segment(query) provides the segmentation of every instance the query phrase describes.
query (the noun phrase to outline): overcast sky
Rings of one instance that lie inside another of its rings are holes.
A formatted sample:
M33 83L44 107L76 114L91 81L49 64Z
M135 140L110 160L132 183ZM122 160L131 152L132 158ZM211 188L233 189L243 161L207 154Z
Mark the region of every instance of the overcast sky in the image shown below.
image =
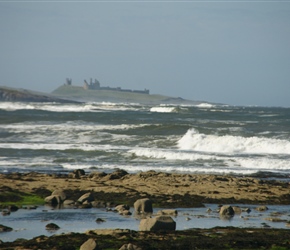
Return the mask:
M137 89L150 89L150 93L155 93L195 100L200 100L238 105L283 106L290 107L290 1L136 1L15 1L0 1L0 85L49 92L62 85L67 77L72 78L73 85L83 85L83 79L97 78L103 86Z

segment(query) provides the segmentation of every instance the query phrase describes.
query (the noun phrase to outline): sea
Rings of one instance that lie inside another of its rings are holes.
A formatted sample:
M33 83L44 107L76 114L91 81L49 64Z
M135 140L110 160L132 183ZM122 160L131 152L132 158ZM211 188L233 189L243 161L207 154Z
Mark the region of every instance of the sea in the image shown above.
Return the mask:
M248 175L262 174L290 176L290 108L245 106L214 105L209 103L202 103L198 105L178 105L174 104L148 105L136 103L112 103L108 102L72 103L52 103L0 102L0 173L20 172L24 173L34 171L44 173L67 173L77 169L84 169L87 173L96 171L111 172L117 169L123 169L130 173L153 170L174 173L217 174Z

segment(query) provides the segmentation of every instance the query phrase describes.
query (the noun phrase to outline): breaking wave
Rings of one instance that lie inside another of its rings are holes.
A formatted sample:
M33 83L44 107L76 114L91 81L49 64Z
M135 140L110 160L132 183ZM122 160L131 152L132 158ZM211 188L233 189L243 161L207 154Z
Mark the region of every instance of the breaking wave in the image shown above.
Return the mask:
M178 145L179 149L184 150L189 150L207 152L215 153L234 154L281 154L290 155L290 141L286 140L277 139L261 137L247 137L227 135L221 136L212 134L208 135L200 133L195 129L189 129L183 137L178 141Z

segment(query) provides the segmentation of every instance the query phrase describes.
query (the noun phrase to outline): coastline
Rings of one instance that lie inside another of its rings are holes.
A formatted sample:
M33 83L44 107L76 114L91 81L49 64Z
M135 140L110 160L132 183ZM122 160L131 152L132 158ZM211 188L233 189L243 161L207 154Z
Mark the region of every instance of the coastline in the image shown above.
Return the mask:
M73 200L90 191L99 202L113 206L120 204L128 204L131 208L136 200L145 197L151 199L154 207L173 208L192 208L203 207L205 203L218 204L286 205L290 205L289 192L289 182L270 178L247 177L224 175L191 174L168 173L152 171L130 174L123 170L118 169L109 174L102 172L94 172L82 175L76 175L77 171L67 174L45 174L33 172L27 173L20 173L0 174L1 208L6 207L4 201L13 204L13 202L21 203L15 194L28 194L35 195L43 199L55 190L63 190L69 199ZM289 230L285 229L237 228L239 227L221 228L214 227L210 229L191 229L172 232L145 232L121 229L105 230L92 230L85 233L71 233L63 235L39 236L35 239L1 243L0 249L23 249L19 246L29 246L41 243L42 249L78 249L80 242L93 237L97 241L111 241L114 246L119 245L119 249L126 241L134 242L146 249L193 249L194 243L197 249L221 249L226 247L236 249L257 249L259 245L265 247L276 245L289 247L289 243L285 242L285 235L289 234ZM53 248L51 244L56 238L60 241L69 241L74 242L70 248ZM254 235L261 238L254 244L250 242ZM212 241L215 237L219 237L219 244ZM172 247L168 248L166 239L171 242ZM240 245L235 243L240 236ZM155 241L154 246L150 242ZM178 244L183 247L177 248ZM172 242L173 237L176 241ZM101 247L98 249L107 249Z

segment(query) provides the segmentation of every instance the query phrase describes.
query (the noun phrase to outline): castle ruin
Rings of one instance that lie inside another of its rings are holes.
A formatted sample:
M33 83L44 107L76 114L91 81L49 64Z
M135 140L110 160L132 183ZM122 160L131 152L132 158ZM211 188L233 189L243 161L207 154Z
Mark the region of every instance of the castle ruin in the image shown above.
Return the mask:
M119 87L114 88L112 87L101 87L101 86L100 82L96 79L95 78L94 82L92 78L90 78L90 82L88 83L85 79L84 81L83 88L86 90L108 90L124 92L128 92L144 94L149 94L149 90L147 89L141 90L123 89ZM64 85L72 85L72 79L66 78L66 84Z

